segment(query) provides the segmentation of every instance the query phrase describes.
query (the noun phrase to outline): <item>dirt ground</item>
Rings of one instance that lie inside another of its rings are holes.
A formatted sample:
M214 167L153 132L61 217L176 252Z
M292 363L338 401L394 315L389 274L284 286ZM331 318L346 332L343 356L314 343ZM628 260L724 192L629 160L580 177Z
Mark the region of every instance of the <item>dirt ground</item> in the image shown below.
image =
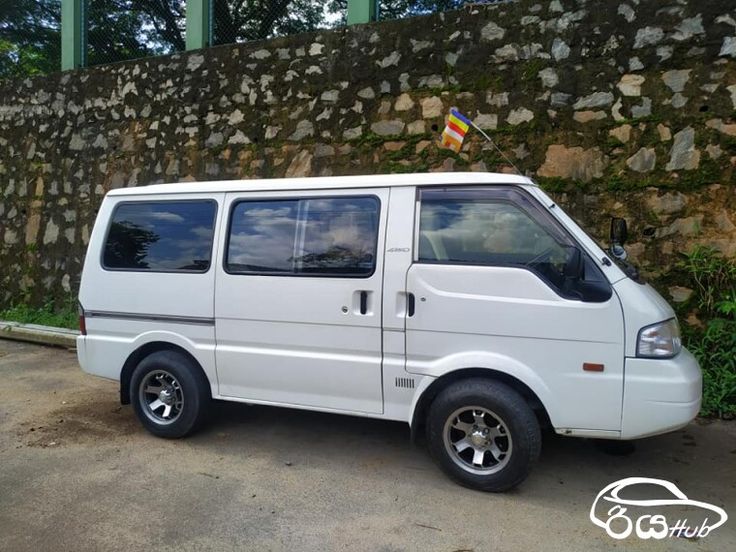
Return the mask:
M411 445L406 424L292 410L217 403L214 419L201 433L182 441L165 441L145 433L129 407L119 405L117 384L87 375L79 370L74 352L0 340L0 551L34 550L331 550L424 551L547 550L727 550L736 543L736 423L695 423L678 432L641 441L633 454L624 457L605 454L590 441L546 435L540 462L526 482L514 492L496 495L466 490L446 479L430 460L425 449ZM723 507L733 518L704 539L613 540L587 518L594 497L607 484L628 476L660 477L676 483L689 497Z

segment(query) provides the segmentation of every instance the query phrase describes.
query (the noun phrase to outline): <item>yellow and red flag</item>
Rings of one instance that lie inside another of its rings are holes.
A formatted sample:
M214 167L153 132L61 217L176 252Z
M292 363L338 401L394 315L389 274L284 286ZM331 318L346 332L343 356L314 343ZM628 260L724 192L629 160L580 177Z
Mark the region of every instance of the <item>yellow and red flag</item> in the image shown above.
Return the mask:
M457 110L451 109L447 124L441 136L441 145L458 153L461 149L463 140L471 124L471 122Z

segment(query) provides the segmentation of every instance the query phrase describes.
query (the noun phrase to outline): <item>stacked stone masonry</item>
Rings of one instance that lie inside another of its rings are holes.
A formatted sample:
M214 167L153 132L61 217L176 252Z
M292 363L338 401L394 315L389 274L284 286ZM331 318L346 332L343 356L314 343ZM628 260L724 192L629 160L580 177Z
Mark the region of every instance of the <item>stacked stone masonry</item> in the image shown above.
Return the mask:
M75 294L89 236L101 199L109 189L175 181L427 171L511 171L506 162L472 130L460 155L436 147L449 108L454 105L492 135L521 171L539 180L593 234L604 240L610 215L627 216L632 234L631 254L648 274L661 275L677 261L679 253L699 244L710 245L733 257L736 253L736 14L732 2L630 0L623 2L572 0L523 0L491 6L473 5L459 11L136 61L0 84L0 307L19 300L34 303L69 298Z

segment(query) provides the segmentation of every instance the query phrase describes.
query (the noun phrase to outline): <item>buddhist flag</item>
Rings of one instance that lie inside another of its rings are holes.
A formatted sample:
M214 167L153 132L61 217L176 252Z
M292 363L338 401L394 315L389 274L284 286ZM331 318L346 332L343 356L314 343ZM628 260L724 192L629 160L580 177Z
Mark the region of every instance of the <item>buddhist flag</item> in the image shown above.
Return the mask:
M457 110L451 109L447 124L441 136L441 143L443 147L446 147L456 152L460 151L464 137L472 123Z

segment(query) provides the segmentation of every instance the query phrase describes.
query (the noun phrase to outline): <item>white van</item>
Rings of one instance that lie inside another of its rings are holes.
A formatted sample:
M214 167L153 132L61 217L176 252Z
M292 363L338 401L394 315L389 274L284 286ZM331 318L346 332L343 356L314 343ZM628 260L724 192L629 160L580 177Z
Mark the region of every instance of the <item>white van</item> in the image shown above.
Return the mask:
M184 183L113 190L104 198L91 237L81 280L78 358L85 372L120 381L121 402L132 404L143 425L155 435L171 438L186 436L199 426L212 399L307 409L409 422L413 434L425 429L429 448L442 470L461 483L481 490L502 491L523 481L540 452L540 425L548 425L562 435L628 440L670 431L689 423L700 410L702 374L694 357L681 347L679 328L672 308L624 262L625 223L619 219L612 224L614 247L606 253L529 178L504 174L437 173L375 176Z

